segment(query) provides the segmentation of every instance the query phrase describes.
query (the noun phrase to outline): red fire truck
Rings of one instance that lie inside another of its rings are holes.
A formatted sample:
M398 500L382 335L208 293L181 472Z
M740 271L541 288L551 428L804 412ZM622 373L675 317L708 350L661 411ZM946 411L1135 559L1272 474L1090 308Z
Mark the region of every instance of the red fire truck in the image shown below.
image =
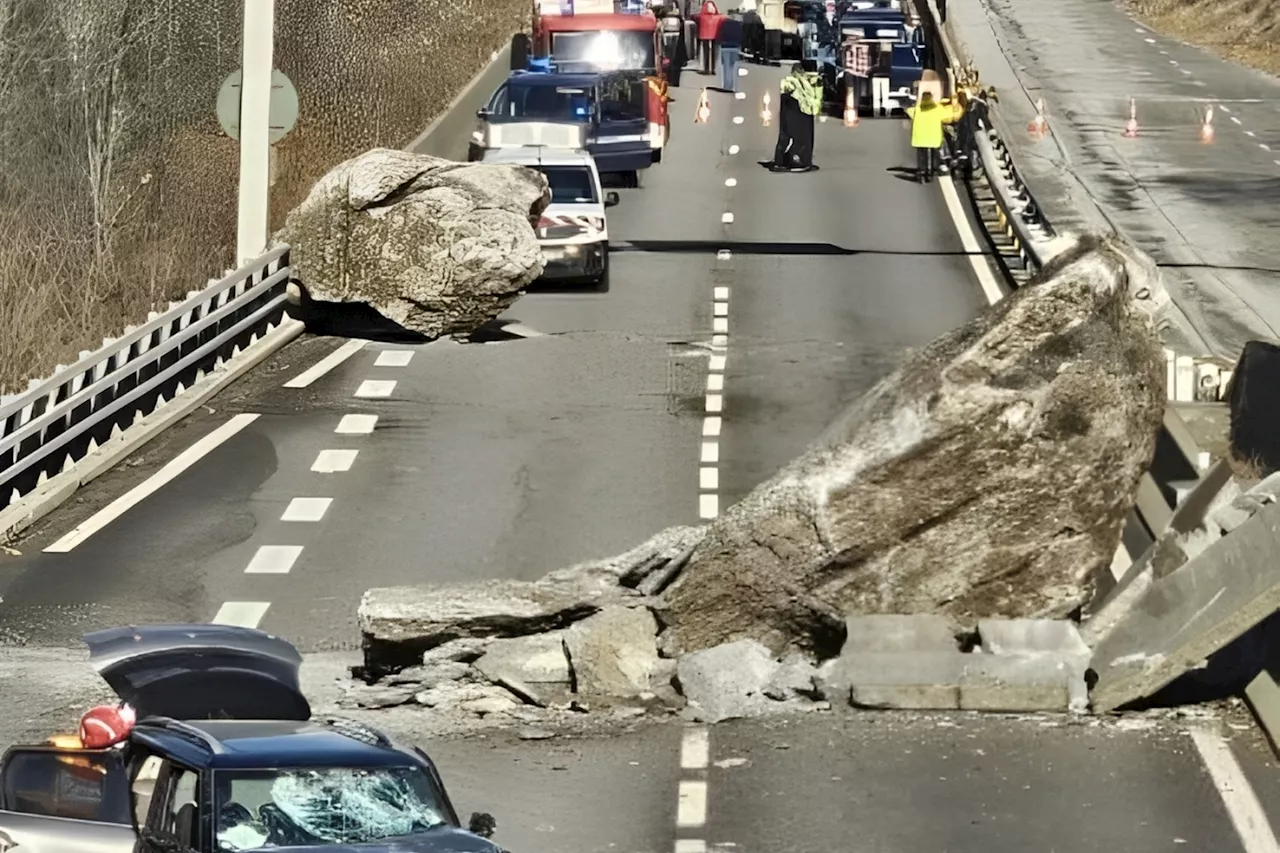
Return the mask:
M659 162L670 132L667 104L666 59L662 54L662 40L659 22L652 12L626 13L614 11L611 0L595 0L548 0L540 3L535 0L531 44L532 58L549 59L558 72L567 73L590 71L620 72L632 81L632 102L643 108L649 124L646 134L655 162Z

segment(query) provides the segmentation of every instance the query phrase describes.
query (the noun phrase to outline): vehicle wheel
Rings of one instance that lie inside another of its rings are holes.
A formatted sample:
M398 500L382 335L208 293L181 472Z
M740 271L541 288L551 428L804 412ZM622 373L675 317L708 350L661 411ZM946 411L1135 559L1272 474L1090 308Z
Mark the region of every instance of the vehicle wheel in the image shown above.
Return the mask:
M652 162L655 164L661 163L662 159L663 149L655 149L652 154Z
M594 289L598 292L608 292L610 288L610 265L607 251L604 258L604 266L603 271L593 284Z

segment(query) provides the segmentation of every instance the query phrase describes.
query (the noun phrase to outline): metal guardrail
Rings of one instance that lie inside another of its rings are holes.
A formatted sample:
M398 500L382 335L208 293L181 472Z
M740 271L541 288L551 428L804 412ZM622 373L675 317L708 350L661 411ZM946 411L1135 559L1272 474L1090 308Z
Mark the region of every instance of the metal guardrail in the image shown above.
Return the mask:
M83 352L76 364L58 367L50 378L32 381L26 392L0 398L0 509L9 506L53 476L65 470L137 420L155 412L203 376L262 337L284 319L287 283L291 272L288 246L281 246L243 267L156 315L93 352Z

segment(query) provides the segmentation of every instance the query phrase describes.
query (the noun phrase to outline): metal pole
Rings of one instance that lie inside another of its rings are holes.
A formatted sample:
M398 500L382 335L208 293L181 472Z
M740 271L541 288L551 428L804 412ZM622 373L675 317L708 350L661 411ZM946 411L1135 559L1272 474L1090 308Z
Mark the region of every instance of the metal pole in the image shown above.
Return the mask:
M275 0L244 0L243 49L239 131L240 139L240 162L237 251L238 266L242 266L262 255L267 244L270 176L270 99L272 87Z

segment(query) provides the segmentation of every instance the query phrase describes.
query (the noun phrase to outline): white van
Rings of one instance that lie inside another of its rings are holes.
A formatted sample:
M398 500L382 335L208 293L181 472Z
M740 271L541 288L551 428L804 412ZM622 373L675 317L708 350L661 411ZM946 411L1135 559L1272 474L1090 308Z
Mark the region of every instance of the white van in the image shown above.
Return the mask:
M603 193L598 171L591 155L584 150L530 146L487 149L481 162L525 166L542 172L548 179L552 197L537 226L537 236L545 257L544 280L589 283L607 290L609 273L609 257L606 209L620 203L617 192Z

